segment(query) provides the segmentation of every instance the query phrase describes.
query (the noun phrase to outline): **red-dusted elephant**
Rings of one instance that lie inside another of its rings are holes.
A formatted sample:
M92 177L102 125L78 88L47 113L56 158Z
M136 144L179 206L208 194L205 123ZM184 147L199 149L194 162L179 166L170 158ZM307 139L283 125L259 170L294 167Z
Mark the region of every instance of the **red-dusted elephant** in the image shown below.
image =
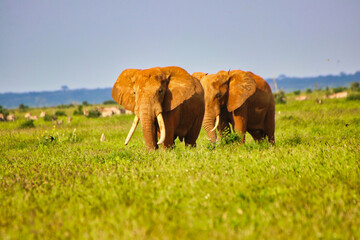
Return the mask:
M266 138L272 143L276 142L274 136L275 124L275 101L270 87L264 79L250 72L246 72L239 70L233 70L231 71L220 71L215 74L206 74L199 72L194 73L193 76L198 77L200 80L205 92L205 112L203 125L211 141L215 142L217 138L215 130L217 128L221 135L232 125L234 130L243 136L243 143L245 140L245 132L249 132L256 141Z
M128 69L123 71L115 83L112 92L112 98L126 109L135 113L135 118L131 129L125 142L126 145L132 136L140 118L142 125L143 133L148 150L158 148L157 144L164 144L164 147L171 147L178 136L181 141L184 139L186 145L196 146L196 141L200 132L205 109L204 96L203 88L198 80L183 69L179 67L157 67L144 70ZM159 135L159 141L156 140Z

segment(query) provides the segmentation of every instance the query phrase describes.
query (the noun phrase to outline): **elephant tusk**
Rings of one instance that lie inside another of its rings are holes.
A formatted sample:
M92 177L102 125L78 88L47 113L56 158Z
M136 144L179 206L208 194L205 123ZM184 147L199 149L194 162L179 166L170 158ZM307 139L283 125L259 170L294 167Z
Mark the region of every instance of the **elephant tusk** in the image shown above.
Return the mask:
M129 142L135 131L139 121L139 119L135 114L135 117L132 124L131 128L125 141L125 145L127 145Z
M165 140L166 133L165 130L165 126L162 114L161 112L157 117L158 124L160 129L160 138L158 142L157 143L158 145L162 144Z
M217 126L218 128L219 122L219 118L220 118L218 114L216 118L215 127L209 131L212 132L215 130L216 130Z

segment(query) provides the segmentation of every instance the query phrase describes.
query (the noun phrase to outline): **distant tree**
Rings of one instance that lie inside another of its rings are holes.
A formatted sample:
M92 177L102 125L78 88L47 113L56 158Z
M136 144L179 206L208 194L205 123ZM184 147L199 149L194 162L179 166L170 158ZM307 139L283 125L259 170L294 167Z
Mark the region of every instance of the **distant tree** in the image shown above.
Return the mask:
M29 107L23 104L20 104L19 107L19 111L22 112L26 112L29 108Z
M69 105L65 104L61 104L56 107L58 108L67 108L74 107L74 105L72 104L67 104Z
M87 106L91 105L86 101L84 101L83 100L82 105Z
M337 87L332 89L333 93L338 93L346 90L348 88L344 87Z
M309 87L307 90L306 88L306 93L312 93L312 91Z
M117 104L114 100L108 100L106 101L103 102L104 105Z
M350 89L353 91L360 91L360 83L358 82L351 82L350 85Z
M48 115L45 115L44 117L44 121L52 121L52 116Z
M73 112L74 115L83 115L84 114L83 111L83 106L82 105L78 105L78 109Z
M69 87L65 85L61 86L61 89L64 91L68 91L69 89Z
M300 95L301 91L299 90L295 90L294 92L293 90L294 95Z
M326 86L325 91L325 95L328 96L330 95L330 90L328 86Z
M24 122L20 125L20 129L21 127L22 129L25 128L34 128L35 127L34 122L33 120L28 120Z
M96 118L101 116L101 113L98 109L94 108L96 109L91 109L89 112L89 113L88 117L91 118Z
M55 114L57 116L67 116L65 112L63 111L56 111Z
M353 101L360 101L360 94L358 93L354 93L350 94L349 96L347 96L346 100Z
M285 92L281 90L282 91L278 91L280 92L274 94L275 102L277 104L284 104L286 103L286 99Z
M2 113L3 114L5 118L9 115L9 111L8 110L4 108L0 105L0 113Z

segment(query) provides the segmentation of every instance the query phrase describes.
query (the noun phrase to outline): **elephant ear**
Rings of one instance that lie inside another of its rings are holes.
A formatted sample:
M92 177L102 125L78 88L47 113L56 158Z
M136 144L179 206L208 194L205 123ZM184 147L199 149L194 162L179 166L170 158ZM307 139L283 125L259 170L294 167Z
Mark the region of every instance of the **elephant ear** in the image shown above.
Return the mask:
M168 87L164 97L163 106L163 111L167 112L173 110L185 101L191 98L195 93L198 89L200 83L196 83L199 82L187 72L183 69L179 67L167 67L163 68L164 73L165 71L166 76L169 80Z
M112 98L126 109L131 111L134 112L135 106L135 97L133 93L133 86L132 77L133 77L135 73L139 71L139 69L125 69L119 76L113 87L112 92Z
M229 94L227 106L228 111L231 112L235 111L238 108L251 96L255 93L256 89L256 83L249 73L244 72L234 71L234 73L230 73Z

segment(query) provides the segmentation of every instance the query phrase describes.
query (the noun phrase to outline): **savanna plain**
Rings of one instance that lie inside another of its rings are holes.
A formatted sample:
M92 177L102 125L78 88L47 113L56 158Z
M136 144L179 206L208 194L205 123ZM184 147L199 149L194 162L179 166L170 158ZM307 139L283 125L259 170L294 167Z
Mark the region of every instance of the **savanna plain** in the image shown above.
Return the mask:
M23 114L14 109L17 120L13 122L0 122L0 239L360 239L360 101L345 99L325 99L322 104L316 104L315 99L324 95L320 90L308 94L308 100L296 102L294 93L287 94L287 103L276 105L275 146L266 142L256 143L247 135L245 144L240 144L232 133L213 147L208 141L205 131L201 131L196 148L189 148L177 140L174 149L147 152L140 126L127 147L124 141L132 123L133 115L119 115L103 118L90 118L74 115L71 122L67 124L65 116L59 117L64 122L61 126L41 119L27 125ZM29 109L36 116L42 111L53 114L57 108ZM70 117L74 108L61 109ZM103 132L106 141L99 141Z

